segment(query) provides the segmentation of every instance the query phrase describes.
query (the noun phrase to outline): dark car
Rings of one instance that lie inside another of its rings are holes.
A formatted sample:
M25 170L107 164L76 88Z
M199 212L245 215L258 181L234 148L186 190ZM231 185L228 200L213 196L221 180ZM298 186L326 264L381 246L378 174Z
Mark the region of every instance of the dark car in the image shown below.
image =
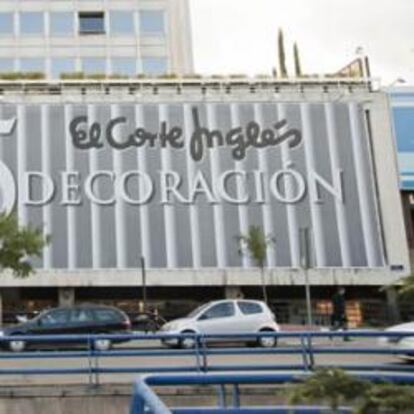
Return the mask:
M19 352L24 350L29 347L43 347L52 345L50 341L37 343L18 339L10 341L1 340L1 337L19 335L56 335L91 334L108 334L129 333L131 328L131 324L127 315L122 311L113 307L98 305L82 305L73 307L63 307L51 309L44 311L34 318L18 325L7 327L0 331L0 345L15 352ZM112 341L103 337L102 339L96 339L93 344L94 348L98 350L106 350L110 348L113 342L124 342L122 339ZM60 341L53 344L53 346L86 344L85 338L83 341L69 341L65 344Z

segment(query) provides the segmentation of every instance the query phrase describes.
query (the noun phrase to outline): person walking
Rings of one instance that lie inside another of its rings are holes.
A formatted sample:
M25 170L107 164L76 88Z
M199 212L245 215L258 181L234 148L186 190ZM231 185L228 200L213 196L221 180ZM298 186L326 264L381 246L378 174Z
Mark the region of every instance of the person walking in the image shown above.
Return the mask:
M347 322L348 324L346 313L345 288L339 287L337 291L332 298L332 307L333 311L331 317L331 330L335 331L340 330L347 331ZM344 336L344 341L348 341L350 339L346 336Z

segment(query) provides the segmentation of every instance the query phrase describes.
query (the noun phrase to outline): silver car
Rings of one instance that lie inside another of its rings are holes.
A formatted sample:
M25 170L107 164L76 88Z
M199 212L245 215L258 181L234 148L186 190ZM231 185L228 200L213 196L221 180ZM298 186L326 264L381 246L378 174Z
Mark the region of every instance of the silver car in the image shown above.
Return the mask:
M252 300L238 300L226 300L212 301L197 308L185 317L171 321L162 326L160 333L167 334L204 334L208 335L233 334L251 334L263 332L279 332L279 327L276 321L275 316L264 302ZM166 345L187 348L192 348L195 344L195 339L190 336L186 338L166 338L161 341ZM252 342L252 340L262 347L274 347L277 343L277 338L270 336L258 336L256 340L253 338L244 338L244 342ZM213 341L214 337L207 340ZM232 338L232 343L236 340ZM223 338L218 341L222 342Z

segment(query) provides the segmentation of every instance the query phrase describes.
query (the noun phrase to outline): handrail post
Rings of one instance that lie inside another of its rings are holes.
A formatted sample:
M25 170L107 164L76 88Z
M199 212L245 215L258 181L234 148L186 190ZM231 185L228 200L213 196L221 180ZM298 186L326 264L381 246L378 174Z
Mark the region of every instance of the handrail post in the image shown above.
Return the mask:
M233 385L232 404L233 408L240 408L240 391L238 383Z
M89 378L89 386L91 386L91 388L94 384L93 372L92 355L92 344L90 335L89 334L87 338L88 356L88 360Z
M314 369L315 364L315 360L313 350L312 335L310 331L307 335L307 347L309 359L309 369L312 370Z
M226 396L227 398L226 392L226 388L224 384L220 384L218 388L218 406L221 408L225 408L227 407Z
M302 349L302 359L304 367L304 371L309 371L309 365L308 361L307 348L304 335L302 334L300 334L300 340Z
M200 338L200 334L195 334L195 344L194 349L196 360L197 371L201 373L202 369L200 358L200 342L199 344Z
M202 362L203 372L207 373L208 371L208 359L206 342L206 338L203 336L201 336L201 344L202 358Z

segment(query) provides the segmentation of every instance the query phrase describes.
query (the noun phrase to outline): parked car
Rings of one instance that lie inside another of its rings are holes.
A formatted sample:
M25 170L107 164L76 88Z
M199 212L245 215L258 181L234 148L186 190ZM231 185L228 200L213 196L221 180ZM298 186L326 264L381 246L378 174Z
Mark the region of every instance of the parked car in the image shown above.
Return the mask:
M275 332L279 331L279 327L276 321L275 316L264 302L251 300L220 300L207 303L197 308L185 317L171 321L162 326L160 333L177 334L252 334L264 332ZM189 337L180 339L176 338L168 338L161 340L165 345L186 348L192 348L195 344L194 338ZM253 342L262 347L274 347L277 343L277 338L269 336L258 336ZM239 338L245 342L251 342L252 338ZM208 340L213 341L214 337Z
M381 337L379 340L380 345L384 346L388 346L396 349L411 350L412 348L412 353L403 352L400 356L406 359L414 359L414 326L414 322L409 322L390 327L384 330L387 332L412 332L413 336L393 336Z
M82 344L82 340L76 341L70 341L67 343L58 342L54 343L41 341L42 342L27 341L23 339L18 339L10 341L1 340L1 337L8 336L43 335L98 334L108 334L129 333L131 326L130 320L126 314L117 308L99 305L79 305L81 306L55 308L43 311L37 316L25 322L10 327L6 327L0 330L0 346L15 352L20 352L30 347L41 347L77 345ZM106 350L110 348L113 342L122 342L123 340L112 341L109 339L96 339L93 345L96 350Z

